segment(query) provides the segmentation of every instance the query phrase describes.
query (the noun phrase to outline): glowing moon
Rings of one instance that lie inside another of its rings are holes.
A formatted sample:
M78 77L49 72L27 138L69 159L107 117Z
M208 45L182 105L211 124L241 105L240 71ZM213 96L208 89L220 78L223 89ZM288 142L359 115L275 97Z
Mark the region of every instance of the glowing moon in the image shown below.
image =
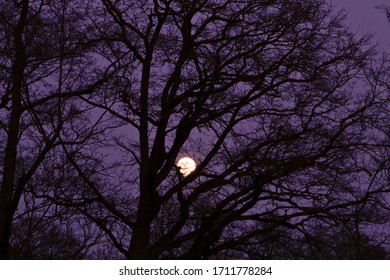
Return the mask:
M188 157L183 157L178 161L177 165L180 169L180 172L184 175L182 176L186 176L188 175L195 170L196 166L196 164L194 160Z

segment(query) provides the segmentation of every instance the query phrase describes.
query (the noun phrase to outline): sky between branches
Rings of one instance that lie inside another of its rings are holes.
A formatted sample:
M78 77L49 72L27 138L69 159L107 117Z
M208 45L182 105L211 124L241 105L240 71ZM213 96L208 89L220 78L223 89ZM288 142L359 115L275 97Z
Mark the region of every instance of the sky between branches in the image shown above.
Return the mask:
M390 0L330 0L330 2L338 8L343 8L347 11L348 15L347 22L353 30L355 30L361 33L373 33L374 35L373 42L378 42L384 50L390 50L390 25L385 16L382 10L375 8L379 5L390 5Z

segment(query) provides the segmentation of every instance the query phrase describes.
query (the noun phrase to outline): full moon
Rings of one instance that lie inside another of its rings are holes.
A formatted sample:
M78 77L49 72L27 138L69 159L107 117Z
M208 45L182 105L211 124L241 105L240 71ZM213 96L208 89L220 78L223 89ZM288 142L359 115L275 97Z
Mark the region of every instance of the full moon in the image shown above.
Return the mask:
M196 166L196 164L194 160L188 157L183 157L178 161L177 165L180 169L180 172L184 175L182 176L186 176L188 175L195 170Z

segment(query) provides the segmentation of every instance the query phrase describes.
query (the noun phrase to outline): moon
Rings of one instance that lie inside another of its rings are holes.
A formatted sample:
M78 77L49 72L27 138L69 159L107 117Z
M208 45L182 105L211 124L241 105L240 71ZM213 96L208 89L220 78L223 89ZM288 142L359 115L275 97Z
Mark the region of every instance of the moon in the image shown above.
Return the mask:
M180 172L184 175L182 176L187 176L196 169L196 164L194 160L188 157L183 157L178 161L177 165L180 169Z

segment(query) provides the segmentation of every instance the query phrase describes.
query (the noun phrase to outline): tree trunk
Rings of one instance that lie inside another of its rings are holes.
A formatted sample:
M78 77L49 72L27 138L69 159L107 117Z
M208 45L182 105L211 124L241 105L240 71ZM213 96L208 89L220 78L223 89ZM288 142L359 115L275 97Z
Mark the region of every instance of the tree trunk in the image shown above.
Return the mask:
M158 212L160 206L159 202L148 194L141 194L140 199L137 217L137 221L133 229L132 236L129 249L128 259L153 259L155 258L149 249L150 243L150 238L151 224Z
M15 60L13 65L11 95L12 93L12 106L8 129L8 137L4 157L3 181L1 185L0 198L0 259L10 259L9 247L9 243L11 232L12 219L16 209L12 207L15 189L15 177L17 150L20 126L21 110L21 101L22 87L24 78L25 60L25 52L23 40L23 32L27 17L29 1L25 0L22 4L20 15L19 22L14 31Z
M140 224L138 227L133 230L130 246L128 255L128 259L133 260L152 259L152 256L148 253L148 249L150 232L150 226L149 226L145 224Z

